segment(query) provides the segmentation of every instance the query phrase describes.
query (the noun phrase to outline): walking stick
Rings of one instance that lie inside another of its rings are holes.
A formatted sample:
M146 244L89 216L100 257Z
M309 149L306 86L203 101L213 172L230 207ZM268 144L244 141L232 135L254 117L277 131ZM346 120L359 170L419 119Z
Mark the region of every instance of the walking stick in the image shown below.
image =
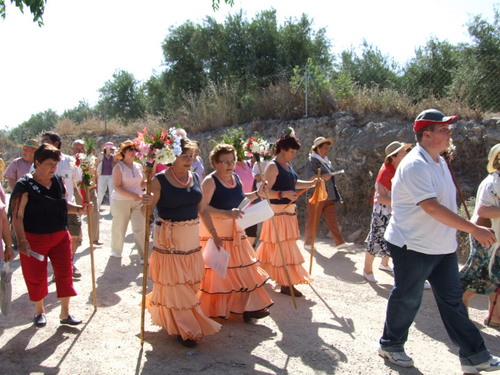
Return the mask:
M493 312L495 309L500 292L500 287L498 287L495 293L496 293L494 300L490 309L489 312L487 319L486 318L487 324L485 324L489 326L490 323L492 318Z
M141 331L140 333L141 347L144 343L144 337L145 315L146 294L147 288L147 280L148 258L149 247L150 227L151 206L146 204L145 209L145 225L144 254L143 274L142 293L141 316ZM146 170L146 193L150 195L151 189L151 175L153 170L153 166L147 165Z
M311 275L312 271L313 259L316 233L319 219L318 214L319 205L320 201L318 195L317 197L314 208L313 224L312 231L311 248L310 257L310 261L309 274ZM316 183L316 189L318 189L320 181L321 175L321 168L318 168L317 173L317 177L318 179Z
M279 250L284 267L285 272L291 295L294 306L297 309L296 299L294 294L293 287L289 273L281 242L279 237L279 233L278 228L274 214L271 218L275 232ZM260 162L260 155L256 154L256 156L259 172L262 177L264 176ZM266 190L264 189L265 197L270 206L270 199Z
M92 217L93 213L91 210L87 213L88 233L90 245L90 251L91 269L92 287L92 291L94 311L98 310L97 309L97 302L95 270L94 251L93 240L93 236ZM85 194L89 202L90 200L90 195L89 188L87 185L85 188Z
M450 162L450 158L447 154L443 155L446 162L451 175L455 186L462 204L464 208L464 210L469 221L471 218L471 216L469 212L465 201L461 190L453 170L451 167Z

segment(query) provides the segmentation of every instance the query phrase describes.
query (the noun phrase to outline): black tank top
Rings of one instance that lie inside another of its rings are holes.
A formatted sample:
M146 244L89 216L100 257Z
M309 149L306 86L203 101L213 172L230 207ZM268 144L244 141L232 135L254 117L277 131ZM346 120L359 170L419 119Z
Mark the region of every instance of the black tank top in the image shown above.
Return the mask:
M194 181L194 186L187 188L179 188L172 185L167 179L164 173L161 172L155 175L161 186L161 194L156 206L158 216L165 220L174 221L174 222L192 220L198 218L198 205L202 198L202 193L198 177L195 173L190 172Z
M237 174L233 173L236 182L236 186L233 188L226 188L214 174L211 174L216 186L214 193L210 202L210 206L219 209L229 210L235 208L237 208L242 201L245 197L244 192L243 194L242 184Z
M275 182L273 186L272 185L272 190L276 191L280 191L295 190L295 186L298 179L298 176L293 169L288 163L289 171L285 170L279 163L274 160L271 161L278 167L278 174ZM280 199L282 200L276 199L270 199L271 204L287 204L291 201L287 198Z

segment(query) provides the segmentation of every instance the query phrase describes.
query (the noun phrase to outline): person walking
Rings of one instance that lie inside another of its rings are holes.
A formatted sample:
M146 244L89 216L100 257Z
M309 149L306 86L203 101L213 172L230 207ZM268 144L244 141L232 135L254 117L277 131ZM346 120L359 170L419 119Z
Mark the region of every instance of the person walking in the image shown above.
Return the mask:
M489 246L496 242L496 237L488 228L482 227L468 221L457 214L456 191L451 174L444 159L441 155L449 146L452 132L449 124L458 120L458 116L447 116L435 109L429 109L420 113L414 122L413 128L416 135L417 144L403 160L396 171L392 187L392 215L385 233L389 251L393 260L395 283L388 300L386 318L378 352L380 356L401 367L413 367L415 362L405 352L404 347L408 337L409 329L419 309L426 279L430 282L440 314L448 335L459 348L459 356L463 373L500 370L500 358L492 356L486 347L479 330L469 319L466 309L462 301L462 290L459 279L458 268L456 229L471 233L484 246Z
M484 247L475 239L471 237L471 253L465 265L460 272L461 283L464 290L463 299L465 305L467 306L471 298L477 294L487 294L489 301L489 313L484 321L485 325L495 328L500 328L500 304L497 300L500 292L500 241L488 247ZM481 183L477 192L475 209L471 220L477 223L484 222L494 230L497 240L500 239L500 142L490 149L488 156L487 170L489 174Z
M319 202L317 208L318 215L323 215L334 240L336 249L348 248L354 244L345 241L338 226L335 204L341 200L341 196L335 183L335 179L333 173L335 171L331 162L328 158L329 151L334 142L333 138L326 138L321 136L315 139L311 148L308 160L306 161L305 168L306 179L310 180L316 177L318 169L320 169L321 177L325 182L326 191L328 195L326 200ZM307 216L304 246L306 250L310 250L311 246L312 234L315 210L315 203L307 203ZM307 195L311 196L313 192L308 192Z
M385 271L393 273L393 269L389 265L390 256L384 236L385 231L389 221L391 212L391 197L392 179L399 164L411 149L411 145L395 141L385 147L385 152L386 156L383 164L378 173L375 184L373 200L373 207L371 221L371 229L366 241L367 245L364 265L363 276L368 282L378 283L373 272L373 262L376 255L382 257L379 269Z
M113 168L117 161L115 160L114 153L115 149L113 142L106 142L102 149L102 153L100 153L96 162L98 179L97 183L98 191L97 193L98 197L98 209L100 210L104 197L107 191L109 198L113 190L112 172Z

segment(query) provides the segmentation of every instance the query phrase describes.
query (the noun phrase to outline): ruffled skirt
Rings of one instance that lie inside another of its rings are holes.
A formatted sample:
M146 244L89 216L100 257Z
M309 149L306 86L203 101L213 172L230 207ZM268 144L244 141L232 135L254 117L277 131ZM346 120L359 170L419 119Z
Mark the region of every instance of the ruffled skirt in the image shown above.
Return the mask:
M296 207L294 203L285 209L285 205L278 205L272 204L271 206L275 214L274 219L276 223L279 234L277 237L272 218L263 222L260 240L262 241L257 250L257 257L260 261L261 265L275 282L283 286L290 286L286 273L278 242L278 237L282 248L290 280L292 285L312 283L312 278L302 265L304 263L304 259L298 247L296 242L300 235L296 213Z
M263 286L269 278L268 274L259 266L255 253L244 232L232 219L213 217L212 219L218 235L223 242L223 248L230 254L227 272L224 279L217 272L205 266L205 275L198 295L202 309L208 316L226 318L231 313L241 314L245 312L259 311L274 304ZM207 241L211 236L206 228L202 224L200 233L202 247L205 248Z
M181 335L184 340L191 339L198 340L205 336L216 333L221 329L221 325L207 317L201 308L196 293L204 276L204 267L199 238L199 219L181 222L164 222L160 225L155 225L153 251L151 255L149 269L149 277L154 283L152 292L146 296L146 306L151 315L153 324L163 327L171 335Z

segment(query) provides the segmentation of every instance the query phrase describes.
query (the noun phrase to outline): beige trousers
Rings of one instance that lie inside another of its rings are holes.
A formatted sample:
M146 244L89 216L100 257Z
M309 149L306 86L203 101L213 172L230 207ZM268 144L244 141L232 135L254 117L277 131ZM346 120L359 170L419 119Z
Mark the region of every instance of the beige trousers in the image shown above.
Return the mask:
M134 240L137 248L142 259L144 252L145 230L145 218L141 211L142 201L124 200L111 199L111 213L113 217L111 232L111 249L118 254L122 253L128 225L129 222L131 222Z

